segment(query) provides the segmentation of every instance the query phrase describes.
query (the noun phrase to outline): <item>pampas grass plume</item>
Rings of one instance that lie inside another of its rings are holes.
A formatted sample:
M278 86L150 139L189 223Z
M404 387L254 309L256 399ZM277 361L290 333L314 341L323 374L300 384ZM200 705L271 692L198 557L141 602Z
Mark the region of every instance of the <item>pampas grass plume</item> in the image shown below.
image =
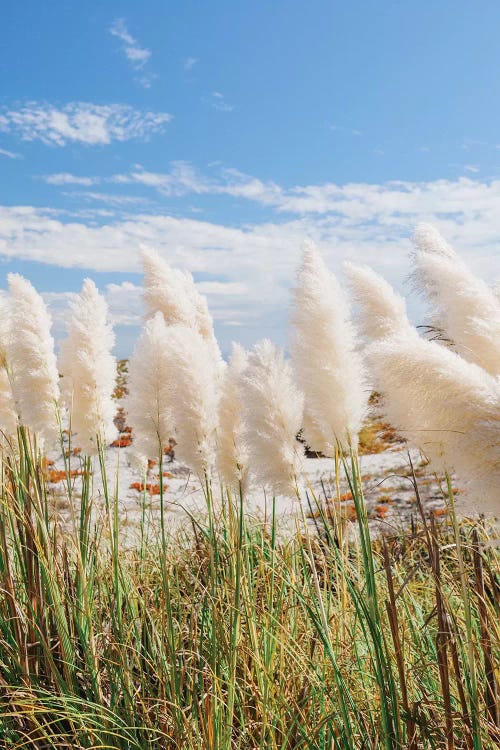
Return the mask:
M455 345L457 351L466 359L479 365L493 375L500 375L500 302L492 289L486 282L472 274L465 264L458 258L435 230L429 236L430 228L419 228L415 234L417 250L415 256L416 270L415 277L418 285L430 301L434 309L434 317ZM442 252L443 242L449 250L446 254Z
M134 454L143 464L147 458L158 459L173 436L173 422L169 370L170 364L169 360L167 327L162 313L158 312L155 316L146 321L129 363L128 389L129 393L125 402L125 408L130 422L133 426L134 434Z
M158 311L163 313L167 325L182 325L195 330L209 343L214 359L219 363L223 360L215 337L212 318L208 309L206 298L198 292L190 273L173 268L153 249L148 248L143 250L142 255L144 274L144 297L148 316L152 316Z
M422 339L416 335L395 337L376 342L367 349L367 355L375 380L375 387L383 393L386 412L391 423L407 438L424 452L437 470L454 470L464 484L470 483L475 501L474 511L500 512L498 489L500 485L500 380L491 376L478 366L463 359L456 353L433 342Z
M99 293L93 281L85 279L81 292L71 304L70 313L67 329L67 338L62 342L59 360L60 371L63 376L61 390L71 411L71 427L84 454L89 455L97 453L99 445L111 441L116 430L113 421L116 409L112 396L116 379L116 361L111 352L115 340L113 330L108 320L108 309L105 299Z
M348 300L334 275L329 272L316 248L311 242L304 247L303 260L298 272L291 319L294 330L291 342L292 361L298 386L305 395L305 412L307 419L304 423L304 437L312 449L333 457L337 440L345 450L349 445L356 449L359 432L366 411L367 399L364 366L361 354L357 349L355 330L351 320Z
M176 440L176 456L183 461L195 472L202 482L211 480L216 459L216 447L218 414L219 384L217 364L212 358L210 342L203 338L197 331L185 326L177 325L168 327L168 341L166 351L168 355L170 389Z
M344 269L349 281L354 299L360 308L359 324L361 333L369 340L374 339L380 339L395 334L402 334L408 331L411 327L406 314L406 305L404 299L394 291L390 284L381 276L374 271L370 267L345 263Z
M304 449L295 438L302 425L303 397L295 385L292 368L289 362L285 361L283 353L268 340L263 340L254 346L248 357L248 365L242 377L244 388L244 433L249 453L249 461L253 477L257 483L267 486L276 494L294 495L297 477L302 469Z
M55 440L58 433L58 426L57 404L59 396L59 377L54 348L54 342L50 332L51 326L51 319L45 304L30 282L18 274L9 274L8 279L11 296L10 329L6 349L15 401L21 424L26 426L43 438Z
M142 259L144 274L144 297L147 318L152 317L159 311L163 314L167 325L180 324L189 327L195 325L195 304L192 286L194 286L192 279L188 273L170 267L154 249L147 248L142 250Z
M231 356L223 377L221 395L219 406L219 419L217 447L217 463L219 473L224 484L232 489L245 491L247 485L248 471L248 452L243 438L242 401L243 396L241 379L247 365L248 357L246 352L240 345L233 343Z
M419 223L415 229L413 236L413 242L418 247L421 252L433 253L442 257L455 258L456 255L453 249L446 241L437 229L431 225L426 223Z

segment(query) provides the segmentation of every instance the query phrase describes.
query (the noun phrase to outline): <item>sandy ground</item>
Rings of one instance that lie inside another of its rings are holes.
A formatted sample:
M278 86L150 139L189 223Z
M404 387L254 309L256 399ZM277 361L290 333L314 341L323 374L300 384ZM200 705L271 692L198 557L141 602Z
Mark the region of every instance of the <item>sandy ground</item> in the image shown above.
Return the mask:
M415 495L411 480L411 468L407 449L401 445L394 445L379 453L361 456L360 465L366 503L373 533L394 533L411 523L412 517L417 518L418 512ZM149 489L141 491L140 486L144 479L134 460L132 446L122 447L108 447L106 454L106 472L110 497L118 496L120 530L124 540L132 544L136 544L140 532L142 518L151 529L159 529L160 506L158 466L151 466L145 479ZM312 529L320 524L317 503L332 514L341 509L344 518L354 519L354 507L348 484L340 470L340 503L336 489L334 460L324 458L307 458L300 486L301 503ZM206 516L206 501L196 477L183 465L166 457L164 464L164 518L167 531L174 534L183 529L192 527L190 517L201 519ZM410 452L425 510L439 516L445 513L443 491L418 452L414 450ZM63 524L71 528L79 511L81 487L81 479L76 475L72 481L72 503L69 498L65 480L54 481L50 483L54 509ZM275 503L277 522L280 534L290 533L300 523L301 509L297 498L277 497ZM273 499L259 487L252 487L245 499L245 509L247 514L260 522L270 522ZM94 462L93 495L94 516L98 518L105 508L102 475L96 458ZM62 454L56 452L48 455L53 462L49 468L49 477L57 480L56 472L65 469ZM78 455L69 457L71 471L81 471L81 460ZM219 488L213 487L215 499L221 495Z

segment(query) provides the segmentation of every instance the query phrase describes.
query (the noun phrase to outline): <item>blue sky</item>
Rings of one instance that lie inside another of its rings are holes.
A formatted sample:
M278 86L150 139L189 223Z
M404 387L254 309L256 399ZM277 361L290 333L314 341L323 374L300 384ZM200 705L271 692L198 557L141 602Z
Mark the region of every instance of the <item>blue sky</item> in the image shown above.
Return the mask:
M499 2L429 1L418 2L295 0L183 2L24 2L3 8L0 53L0 287L10 269L26 274L45 295L55 318L55 334L60 336L68 295L77 291L85 275L93 277L108 299L118 332L117 354L129 355L140 323L140 246L155 246L173 265L188 268L208 297L224 352L233 338L247 345L264 335L285 343L290 287L304 237L316 239L333 270L340 271L344 258L370 263L406 292L411 229L420 220L434 222L480 275L493 279L499 275L500 201L500 52L497 41L500 18ZM418 300L410 297L410 312L419 323L425 314Z

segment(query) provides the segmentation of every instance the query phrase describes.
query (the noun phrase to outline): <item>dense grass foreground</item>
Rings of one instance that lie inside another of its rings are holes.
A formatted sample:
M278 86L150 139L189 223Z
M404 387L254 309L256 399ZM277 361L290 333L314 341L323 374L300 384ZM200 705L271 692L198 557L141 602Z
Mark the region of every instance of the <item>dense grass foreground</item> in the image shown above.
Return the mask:
M90 481L84 484L79 531L73 539L50 520L50 503L41 466L34 461L24 433L20 433L20 460L3 465L0 518L0 738L6 748L338 748L495 748L500 740L497 689L500 602L498 554L485 540L483 527L432 521L383 543L370 539L354 460L348 469L358 514L359 544L345 545L339 519L318 517L319 536L299 532L286 543L276 541L273 522L267 528L247 524L240 514L240 503L226 497L220 513L210 513L206 526L193 524L194 533L179 541L143 539L135 551L121 550L115 500L108 496L106 519L95 528L90 523Z

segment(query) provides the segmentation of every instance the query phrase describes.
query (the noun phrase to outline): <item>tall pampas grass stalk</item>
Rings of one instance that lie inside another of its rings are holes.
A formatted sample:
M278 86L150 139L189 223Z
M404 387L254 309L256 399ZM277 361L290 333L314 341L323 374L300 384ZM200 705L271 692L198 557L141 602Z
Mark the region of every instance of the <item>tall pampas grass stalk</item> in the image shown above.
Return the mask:
M146 321L129 363L128 387L129 391L125 404L128 418L134 429L134 454L141 463L145 463L146 459L157 459L168 445L174 433L170 379L170 366L167 327L162 313L158 312L155 316Z
M15 402L21 425L25 426L42 438L52 441L56 440L59 433L58 401L59 397L59 376L54 348L54 341L50 333L51 319L45 304L30 282L18 274L9 274L8 278L11 300L9 334L7 340L6 351Z
M352 294L355 301L359 306L358 326L361 334L368 340L377 340L393 335L404 335L411 327L406 314L406 304L403 298L395 292L389 283L380 275L368 266L345 263L344 270L350 284Z
M303 396L296 386L291 365L270 340L263 340L254 346L248 357L248 365L242 378L245 395L244 400L244 435L248 450L252 477L257 483L269 487L274 494L295 495L297 478L302 470L304 449L295 438L302 425L303 405Z
M211 356L211 343L204 338L197 331L182 325L168 326L167 344L165 352L168 358L170 399L177 443L176 456L187 464L197 475L202 483L210 482L213 475L216 459L216 449L218 414L219 384L217 364Z
M305 413L307 417L303 430L305 439L311 448L334 457L338 443L344 449L357 447L358 435L366 410L368 398L363 360L357 346L355 329L351 321L349 303L337 279L330 273L313 243L306 243L302 263L298 271L291 319L294 331L291 341L292 362L298 386L305 395Z
M434 317L455 345L458 352L466 359L479 365L493 375L500 375L500 303L493 289L483 280L475 276L445 242L438 232L424 224L418 227L414 235L416 248L415 259L416 270L414 276L421 291L427 296L433 307Z
M366 353L374 376L376 389L383 393L386 413L391 423L409 440L421 449L438 471L455 471L461 482L470 485L474 511L500 512L500 498L498 494L500 483L500 381L487 373L478 366L463 359L453 351L421 338L415 332L414 336L391 338L371 344Z
M116 431L114 425L115 406L112 398L116 377L116 360L111 353L115 339L112 327L108 319L108 308L105 300L99 293L93 281L85 279L81 292L71 304L70 315L67 326L67 338L62 342L59 360L60 371L63 376L61 387L62 394L71 410L71 427L84 454L92 455L97 453L100 446L110 441Z
M218 413L217 466L221 478L224 484L230 488L244 492L247 486L248 474L248 451L243 438L242 403L243 397L241 380L247 365L248 355L240 345L233 343L231 356L223 378Z
M222 359L214 331L212 318L208 309L206 298L198 292L191 274L171 267L157 252L149 248L144 248L142 254L144 277L144 296L147 317L151 317L159 311L163 314L167 325L182 325L195 330L210 344L212 357L220 364Z

